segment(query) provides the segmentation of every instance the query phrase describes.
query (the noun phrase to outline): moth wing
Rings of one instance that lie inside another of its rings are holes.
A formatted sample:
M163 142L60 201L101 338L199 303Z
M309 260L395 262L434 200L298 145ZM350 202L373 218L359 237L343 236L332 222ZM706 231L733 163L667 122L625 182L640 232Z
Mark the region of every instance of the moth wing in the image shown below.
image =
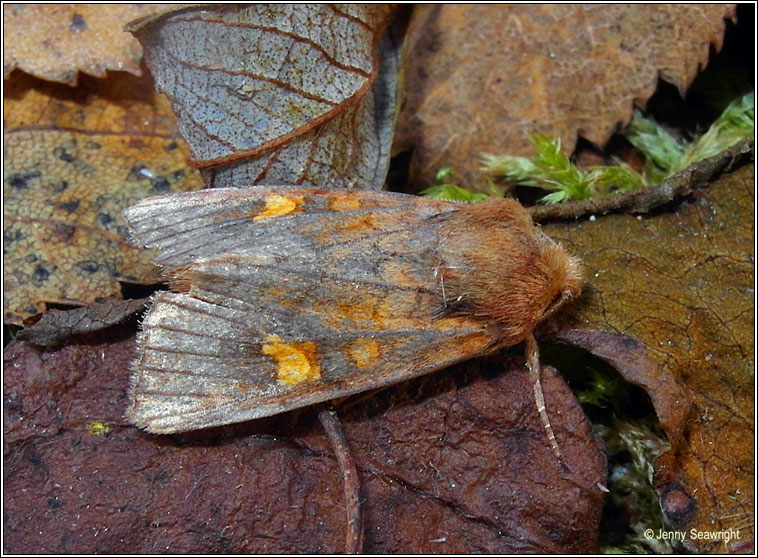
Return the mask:
M210 303L182 294L161 293L144 321L140 342L140 357L136 364L131 387L132 404L127 415L136 425L156 433L179 432L250 420L380 387L430 372L486 351L493 343L484 331L461 322L441 328L371 332L364 331L336 332L306 326L302 323L287 323L280 328L276 316L249 313Z
M311 254L336 241L344 245L367 234L381 233L386 236L407 228L405 221L407 215L439 214L451 210L450 204L420 199L414 196L394 195L378 192L336 190L255 188L249 189L224 188L148 198L127 209L124 214L137 241L146 247L161 250L155 262L169 269L189 266L195 260L214 257L221 252L229 254L273 254L283 257L299 254Z
M232 190L230 208L221 203L211 219L231 227L248 240L211 257L197 256L203 252L196 235L185 235L176 224L188 220L181 208L175 209L163 232L150 231L150 242L170 252L163 260L167 266L185 266L180 282L185 293L160 293L144 321L140 342L141 355L132 381L130 419L152 432L175 432L248 420L394 383L488 351L497 343L493 333L473 318L446 313L444 287L435 272L441 215L450 209L447 204L427 204L379 193L364 193L335 202L335 192L302 191L304 210L255 220L265 210L266 198L280 193L239 194ZM255 211L236 223L235 211L252 203ZM211 226L211 245L221 242ZM196 206L189 204L187 213L197 217ZM145 237L144 227L137 226L137 235ZM187 236L190 250L181 242ZM300 195L287 190L285 196Z

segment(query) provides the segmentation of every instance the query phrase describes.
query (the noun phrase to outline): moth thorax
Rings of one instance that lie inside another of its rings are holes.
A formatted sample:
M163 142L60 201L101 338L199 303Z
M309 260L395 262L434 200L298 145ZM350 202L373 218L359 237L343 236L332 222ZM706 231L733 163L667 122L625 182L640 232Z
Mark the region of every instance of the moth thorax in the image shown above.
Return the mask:
M567 254L563 248L538 230L532 227L527 237L515 238L511 236L507 245L499 249L470 252L463 257L456 258L457 264L446 271L447 286L446 295L449 300L462 302L461 307L466 313L490 323L499 330L504 344L516 344L534 329L540 320L554 312L569 300L578 295L582 287L581 268L578 260Z

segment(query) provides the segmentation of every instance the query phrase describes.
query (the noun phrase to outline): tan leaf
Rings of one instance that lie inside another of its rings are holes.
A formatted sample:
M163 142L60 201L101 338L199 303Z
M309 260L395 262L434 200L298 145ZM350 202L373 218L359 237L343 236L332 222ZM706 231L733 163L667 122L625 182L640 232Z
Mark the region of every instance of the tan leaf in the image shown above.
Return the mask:
M158 87L171 99L182 133L194 153L194 163L201 168L215 167L205 177L214 186L249 186L254 184L344 186L357 182L373 188L381 188L386 172L394 120L397 59L400 43L389 38L379 44L393 9L385 5L295 5L291 4L185 8L134 23L130 28L142 43Z
M169 4L3 4L3 42L4 78L8 77L13 69L19 68L28 73L44 79L76 85L79 71L102 78L107 70L123 70L137 75L141 75L140 62L143 53L137 41L122 29L126 23L136 18L163 11Z
M562 239L572 253L582 256L588 284L576 315L578 323L584 326L622 333L642 340L653 359L689 389L693 403L682 441L657 461L656 482L663 509L675 530L709 532L739 528L741 538L729 541L730 546L753 538L754 494L754 168L747 166L696 192L694 201L681 203L673 212L647 216L608 215L596 220L547 225L545 229L551 237ZM697 552L723 552L731 548L719 540L687 538L686 545ZM671 408L665 414L675 416L679 410ZM671 405L676 405L675 398L668 398Z
M572 152L578 133L601 146L609 139L617 122L628 123L634 103L643 104L654 92L659 74L683 90L692 81L699 67L707 62L710 44L721 47L725 18L735 13L732 5L616 5L427 5L415 13L409 31L405 74L407 97L399 119L394 153L414 148L410 182L418 189L431 184L439 167L454 167L463 185L475 188L487 182L476 169L482 152L526 155L533 154L528 134L539 133L560 137L565 151Z
M185 165L186 147L170 132L173 117L156 100L150 79L121 75L101 84L93 79L86 90L57 88L29 77L11 79L5 91L4 174L4 321L18 324L45 309L45 303L88 304L121 298L119 281L138 283L156 282L159 275L150 255L129 245L121 211L146 195L200 188L203 183L198 173Z

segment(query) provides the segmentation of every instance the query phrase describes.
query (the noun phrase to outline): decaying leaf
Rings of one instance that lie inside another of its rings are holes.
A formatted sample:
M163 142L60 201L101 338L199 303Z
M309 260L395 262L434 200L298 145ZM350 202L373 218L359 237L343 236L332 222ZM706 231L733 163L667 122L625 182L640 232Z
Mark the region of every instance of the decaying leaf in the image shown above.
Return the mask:
M158 87L171 99L182 133L194 153L194 162L199 168L214 168L206 173L206 181L213 186L247 186L261 184L289 184L307 186L353 186L380 189L386 175L395 111L397 60L400 43L390 36L380 43L393 9L386 5L286 5L218 6L182 9L134 23L130 28L143 45Z
M61 310L51 309L45 312L39 322L28 328L22 330L17 334L17 339L28 341L37 345L50 346L77 335L89 334L104 329L121 322L144 308L148 299L143 298L117 301L67 310Z
M5 79L16 68L43 79L77 85L78 71L102 78L107 70L122 70L140 76L141 48L135 39L121 29L128 21L162 11L171 5L163 4L3 4L3 58Z
M705 552L724 551L753 537L754 489L754 361L752 352L754 345L754 176L751 164L694 193L692 200L680 202L673 211L649 216L607 215L600 219L545 226L550 237L561 239L570 251L583 257L588 284L580 303L574 306L577 325L620 333L639 339L661 367L689 389L693 410L683 419L686 426L681 442L657 460L656 482L664 512L676 530L708 532L739 528L740 539L733 538L726 547L722 540L688 538L685 543L690 549ZM652 400L676 405L676 399L652 392ZM682 411L674 407L663 412L675 417ZM665 382L647 388L658 390Z
M44 311L46 303L85 304L121 299L120 282L149 283L159 280L159 272L151 262L151 255L132 246L127 241L128 231L121 215L124 209L147 195L203 187L198 172L186 166L186 148L171 130L172 116L156 103L150 80L122 74L99 89L93 79L86 91L57 88L28 77L11 79L5 93L4 177L4 318L6 322L21 324L23 320Z
M725 18L735 14L732 5L500 5L429 5L417 10L410 25L407 45L406 100L399 118L395 153L414 148L410 182L420 189L433 183L433 176L440 167L454 167L463 186L474 188L486 183L476 164L483 153L531 154L530 134L536 133L559 137L565 150L572 153L578 133L601 146L608 140L618 122L625 123L631 118L633 103L644 103L655 89L659 75L684 90L707 60L710 45L721 46Z
M126 406L127 373L135 351L133 328L118 326L88 340L47 351L16 340L5 350L5 444L4 490L7 552L138 553L156 551L178 553L334 553L343 550L345 528L341 476L312 408L227 427L158 439L125 424L122 414ZM365 524L365 550L369 553L470 553L549 552L582 553L594 550L603 496L597 483L605 484L605 461L601 442L593 434L580 406L554 369L543 371L547 403L571 470L565 470L552 454L531 396L531 383L520 356L470 363L384 391L346 400L339 410L361 477ZM109 427L108 436L99 434L93 423Z

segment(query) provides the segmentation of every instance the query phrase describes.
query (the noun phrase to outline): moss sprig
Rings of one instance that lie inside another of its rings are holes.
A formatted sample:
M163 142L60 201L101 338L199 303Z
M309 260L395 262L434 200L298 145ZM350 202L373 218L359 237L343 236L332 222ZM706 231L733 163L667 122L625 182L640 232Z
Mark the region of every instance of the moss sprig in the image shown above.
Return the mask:
M704 134L689 141L674 135L650 117L643 116L639 110L635 110L632 120L623 135L646 158L642 172L637 172L620 160L614 160L615 165L595 166L584 169L579 169L561 149L560 139L539 135L532 136L535 155L530 157L484 154L481 168L486 174L519 185L540 188L552 192L539 200L543 203L553 204L568 200L580 200L605 196L622 191L629 191L657 184L699 160L716 155L741 140L754 134L754 94L751 92L732 102Z

